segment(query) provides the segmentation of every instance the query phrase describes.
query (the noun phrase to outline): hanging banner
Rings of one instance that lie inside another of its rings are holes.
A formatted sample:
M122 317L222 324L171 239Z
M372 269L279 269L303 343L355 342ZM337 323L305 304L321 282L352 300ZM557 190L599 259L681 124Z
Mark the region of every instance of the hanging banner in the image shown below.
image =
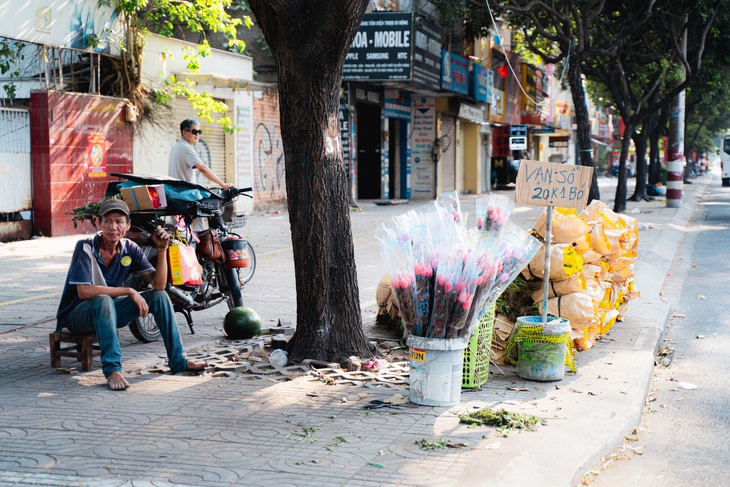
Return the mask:
M592 167L562 164L528 160L521 160L516 181L515 202L535 206L555 206L581 209L586 206L594 168Z
M88 177L93 178L106 177L106 133L102 131L90 131L88 134L87 156L88 166Z
M418 97L414 100L412 147L411 151L412 195L414 199L427 199L436 197L436 165L433 159L433 146L436 135L436 108L435 99L431 97Z

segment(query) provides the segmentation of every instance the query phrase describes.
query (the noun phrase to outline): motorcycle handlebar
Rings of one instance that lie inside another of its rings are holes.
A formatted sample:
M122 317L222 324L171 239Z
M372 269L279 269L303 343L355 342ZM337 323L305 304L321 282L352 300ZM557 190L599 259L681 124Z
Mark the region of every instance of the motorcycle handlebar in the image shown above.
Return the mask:
M254 197L250 194L245 194L252 191L254 189L251 187L247 187L245 188L233 188L226 190L231 199L234 197L241 195L246 196L250 198ZM224 198L227 199L229 198Z

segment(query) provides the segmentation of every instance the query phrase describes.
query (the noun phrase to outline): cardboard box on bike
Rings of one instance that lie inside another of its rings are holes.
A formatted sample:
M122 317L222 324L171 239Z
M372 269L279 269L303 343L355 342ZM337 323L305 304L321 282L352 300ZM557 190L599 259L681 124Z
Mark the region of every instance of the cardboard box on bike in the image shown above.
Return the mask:
M142 185L129 188L122 188L120 191L123 199L128 205L131 211L150 210L162 209L167 206L167 202L165 192L164 185Z

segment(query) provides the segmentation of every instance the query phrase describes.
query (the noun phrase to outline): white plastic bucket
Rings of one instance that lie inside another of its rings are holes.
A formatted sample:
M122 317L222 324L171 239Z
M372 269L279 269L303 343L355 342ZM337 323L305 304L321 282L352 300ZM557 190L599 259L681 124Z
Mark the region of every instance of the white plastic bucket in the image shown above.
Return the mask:
M538 339L534 340L523 340L517 342L518 361L518 376L524 379L538 381L559 381L564 377L567 348L565 341L554 343L544 342ZM547 323L542 322L542 318L538 316L524 316L517 318L516 328L518 333L521 326L526 328L542 326L542 336L555 336L570 333L571 328L569 321L563 318L550 318Z
M410 335L406 341L410 351L410 399L413 403L429 406L452 406L460 403L463 367L463 353L468 344L464 338L446 339L433 339Z

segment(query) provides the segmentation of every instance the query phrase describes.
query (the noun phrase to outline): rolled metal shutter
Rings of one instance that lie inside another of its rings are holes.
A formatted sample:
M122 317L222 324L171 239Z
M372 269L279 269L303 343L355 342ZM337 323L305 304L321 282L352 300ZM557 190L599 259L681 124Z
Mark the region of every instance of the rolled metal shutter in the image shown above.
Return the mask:
M228 182L226 178L227 171L225 153L225 133L222 126L217 121L224 116L220 114L213 114L214 123L210 123L200 118L197 111L193 107L189 100L184 97L176 97L174 101L174 110L176 122L179 128L179 123L188 118L197 120L200 125L203 132L195 148L204 163L224 182ZM210 183L207 178L198 173L198 183L207 187Z
M439 135L443 141L441 157L439 161L440 168L439 171L441 180L440 183L441 192L446 192L455 190L456 172L457 131L456 117L450 116L442 113L439 115L441 131Z

